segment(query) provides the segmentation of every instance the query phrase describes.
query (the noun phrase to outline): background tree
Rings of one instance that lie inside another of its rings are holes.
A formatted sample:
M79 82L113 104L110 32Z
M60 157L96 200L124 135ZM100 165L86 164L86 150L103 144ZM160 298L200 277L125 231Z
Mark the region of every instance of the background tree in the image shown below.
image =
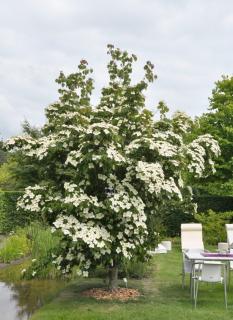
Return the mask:
M3 154L4 163L0 164L0 233L8 233L14 230L18 227L21 227L26 225L31 221L35 220L36 217L32 215L26 215L20 210L16 211L16 205L18 197L22 194L25 187L29 185L34 184L38 181L38 168L35 164L31 163L30 158L24 156L24 152L16 149L12 152L5 152L2 146L2 153L0 153L0 158ZM22 125L22 133L25 135L29 135L37 139L40 135L40 130L31 126L27 121L24 121Z
M183 139L183 134L188 128L188 120L180 114L171 121L154 121L153 113L145 108L145 98L144 93L148 86L156 77L151 62L147 62L144 67L144 77L136 85L131 82L133 67L136 57L109 45L108 50L111 59L108 65L109 81L108 85L102 89L100 101L95 108L91 106L90 99L93 88L93 80L89 77L92 72L85 60L81 61L77 72L66 76L61 72L57 81L60 86L59 93L59 101L49 106L46 110L47 123L43 128L40 136L33 137L31 134L13 138L5 144L8 149L16 148L22 152L38 170L39 184L25 188L25 193L18 202L18 207L28 214L41 215L54 226L53 230L62 234L62 241L53 263L65 273L70 271L74 265L78 265L82 274L86 277L90 269L102 264L108 268L109 276L109 287L112 291L117 288L118 269L125 259L137 258L142 260L147 258L147 250L155 245L156 238L155 229L156 219L163 205L175 199L183 200L183 190L187 191L183 184L182 173L187 170L198 176L205 175L213 171L213 161L208 161L219 154L218 143L209 135L201 136L187 145ZM163 118L167 108L161 108Z
M3 141L0 141L0 165L4 163L6 161L7 155L7 154L4 150L3 145Z
M196 187L200 193L204 193L216 195L233 195L233 77L229 76L223 76L221 80L216 82L215 87L212 92L212 95L209 100L210 101L209 112L201 116L196 123L196 128L194 131L194 135L209 133L218 141L221 151L221 155L216 162L216 173L206 180L200 179Z

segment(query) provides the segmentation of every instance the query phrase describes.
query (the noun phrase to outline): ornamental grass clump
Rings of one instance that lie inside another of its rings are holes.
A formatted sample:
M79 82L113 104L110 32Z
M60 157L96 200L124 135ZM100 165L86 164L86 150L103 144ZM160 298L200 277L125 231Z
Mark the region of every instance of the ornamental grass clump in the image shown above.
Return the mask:
M62 71L56 82L60 85L59 100L46 108L46 121L40 137L22 136L11 138L6 144L7 149L20 149L30 162L38 168L39 184L26 187L24 195L18 200L18 208L27 214L32 212L52 224L52 231L60 233L62 239L58 250L53 256L53 261L64 274L70 272L75 265L83 276L87 276L90 270L101 264L108 268L109 282L109 289L113 290L117 288L118 269L126 259L134 259L143 260L148 259L147 250L155 244L156 238L154 218L159 214L161 205L175 199L182 201L182 195L185 188L183 181L183 172L188 169L192 174L205 176L213 170L213 158L219 155L218 143L208 135L202 136L188 145L183 138L185 133L190 127L190 120L180 113L170 120L165 117L166 109L161 102L159 106L161 117L160 121L155 121L153 113L145 107L145 92L149 84L155 80L154 67L151 62L146 62L142 79L136 83L131 82L133 63L137 60L136 56L108 45L110 60L108 64L109 84L102 89L99 103L93 107L90 100L94 85L90 75L92 71L85 60L80 61L78 71L67 76Z
M6 237L1 244L0 253L0 263L9 263L15 260L17 260L27 256L30 254L31 246L26 233L24 229L18 229L13 233Z

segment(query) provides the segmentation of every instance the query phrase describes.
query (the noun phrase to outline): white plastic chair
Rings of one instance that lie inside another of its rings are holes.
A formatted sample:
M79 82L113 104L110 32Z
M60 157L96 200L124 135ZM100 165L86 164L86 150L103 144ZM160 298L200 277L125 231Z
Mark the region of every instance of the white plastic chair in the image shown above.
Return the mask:
M217 262L216 263L212 262L213 263L200 263L198 273L193 276L194 278L195 283L194 288L195 288L194 297L195 308L196 308L197 302L198 290L199 286L199 282L216 283L223 283L224 285L224 292L225 306L227 310L227 287L226 264ZM222 269L223 271L223 277L222 274Z
M192 283L191 279L192 275L192 262L187 259L186 258L184 253L187 251L194 251L199 252L204 250L204 247L202 235L202 224L196 223L190 223L186 224L181 224L181 247L183 255L182 270L182 287L184 288L185 277L185 273L190 275L190 283ZM191 289L190 287L191 291L192 293L192 287Z
M196 223L190 223L186 224L181 224L181 245L182 251L186 250L195 249L202 249L203 251L204 247L202 233L202 224Z
M225 224L226 228L227 236L227 240L230 247L233 243L233 224Z
M233 224L226 224L225 227L226 225L227 239L228 244L230 251L230 253L233 253ZM230 269L233 270L233 261L231 261L230 264Z

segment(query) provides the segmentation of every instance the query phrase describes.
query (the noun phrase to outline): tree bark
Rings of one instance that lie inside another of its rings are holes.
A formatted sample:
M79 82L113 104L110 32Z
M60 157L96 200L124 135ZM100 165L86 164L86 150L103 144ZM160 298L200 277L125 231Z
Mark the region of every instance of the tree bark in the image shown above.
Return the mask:
M113 267L109 267L108 274L108 280L109 280L108 284L108 288L110 291L114 291L118 289L118 267L116 266L111 266Z

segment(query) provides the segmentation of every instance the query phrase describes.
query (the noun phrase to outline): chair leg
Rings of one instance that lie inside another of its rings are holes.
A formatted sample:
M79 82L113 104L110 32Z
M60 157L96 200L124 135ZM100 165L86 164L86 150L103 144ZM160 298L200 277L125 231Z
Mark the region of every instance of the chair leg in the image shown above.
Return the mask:
M190 295L192 300L194 300L195 296L195 266L196 265L192 264L190 276Z
M182 268L182 287L184 290L185 282L185 275L184 268Z
M196 281L195 290L194 295L194 297L195 309L197 304L198 288L199 286L199 281L197 280L193 280Z
M225 266L224 271L224 294L225 304L226 310L228 306L227 305L227 280L226 273L227 271ZM229 282L229 279L228 280Z
M230 266L230 261L227 265L227 277L228 287L228 291L230 288L230 284L231 276L230 269L231 271Z
M182 289L184 289L185 276L184 267L184 261L183 263L184 257L182 260Z
M190 284L190 289L189 287L190 291L190 295L192 299L193 297L193 283L192 279L193 281L192 277L192 273L190 273L190 280L189 278Z

